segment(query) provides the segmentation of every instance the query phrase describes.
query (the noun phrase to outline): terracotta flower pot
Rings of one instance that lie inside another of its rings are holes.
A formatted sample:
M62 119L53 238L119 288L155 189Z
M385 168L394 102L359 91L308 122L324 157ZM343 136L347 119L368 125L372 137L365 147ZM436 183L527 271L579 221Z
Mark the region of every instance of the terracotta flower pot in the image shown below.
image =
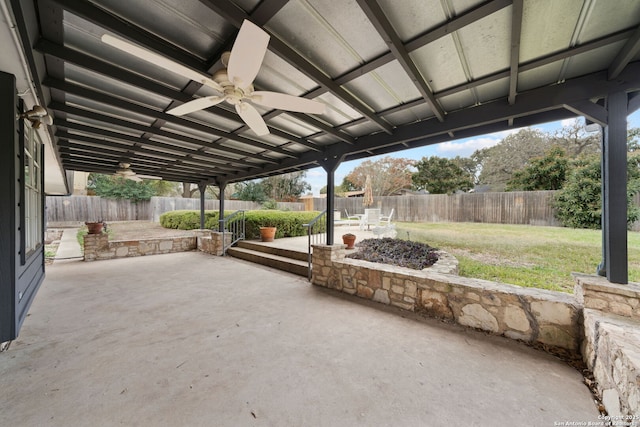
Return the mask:
M356 238L357 237L353 234L346 234L342 236L343 242L343 243L347 245L347 248L345 249L354 249L354 245Z
M261 241L266 242L273 242L275 237L275 235L277 228L275 227L260 227L260 229Z
M101 222L85 222L86 225L88 229L88 233L91 234L101 234L103 229L103 223Z

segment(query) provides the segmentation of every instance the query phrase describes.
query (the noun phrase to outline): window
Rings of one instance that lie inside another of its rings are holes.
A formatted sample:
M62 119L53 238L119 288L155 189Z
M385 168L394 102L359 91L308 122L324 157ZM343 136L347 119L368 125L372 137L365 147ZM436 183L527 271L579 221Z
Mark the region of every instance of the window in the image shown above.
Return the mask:
M23 159L24 179L24 195L23 199L24 209L24 221L22 229L23 233L23 259L30 254L42 244L42 238L43 234L42 225L42 166L41 162L42 158L42 143L38 134L31 126L29 122L25 120L24 127L24 155Z

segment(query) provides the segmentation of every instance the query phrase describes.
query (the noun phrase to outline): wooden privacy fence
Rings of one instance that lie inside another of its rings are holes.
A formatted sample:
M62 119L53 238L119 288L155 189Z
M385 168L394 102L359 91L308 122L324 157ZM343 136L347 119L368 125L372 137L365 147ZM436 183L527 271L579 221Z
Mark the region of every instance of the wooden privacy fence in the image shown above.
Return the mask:
M109 199L93 196L46 196L47 223L61 222L110 221L144 220L148 221L159 222L159 218L162 213L175 210L200 210L200 199L158 197L152 197L150 201L146 201L135 203L122 199ZM260 209L261 205L255 202L229 200L225 202L225 210L247 210ZM278 209L297 211L305 211L304 203L278 203ZM207 199L205 203L205 210L219 210L219 201Z
M137 203L131 203L127 200L104 199L99 197L83 196L46 196L46 215L48 223L57 222L112 221L137 220L148 220L150 217L150 201L145 201Z
M552 203L554 191L537 191L531 192L475 193L448 195L392 196L375 197L373 207L381 208L383 214L389 214L394 209L393 221L420 222L471 222L559 226ZM65 222L142 220L158 222L162 213L174 210L200 210L200 199L154 197L148 202L131 203L127 200L105 199L93 196L47 196L46 201L48 222ZM311 210L321 211L326 209L326 199L316 198L306 200L306 208L304 203L278 203L278 209L298 211ZM351 214L364 213L362 198L335 198L335 207L343 216L346 210ZM260 204L255 202L228 200L224 202L226 210L244 210L260 209ZM205 210L218 210L219 200L205 200ZM640 193L634 197L635 204L640 206ZM635 223L631 230L640 231L640 223Z
M534 192L470 193L447 195L440 195L393 196L375 197L373 207L381 208L383 214L389 214L394 209L393 221L419 222L470 222L539 225L559 226L552 203L554 191L536 191ZM351 214L363 213L362 198L335 198L335 204L336 210L340 211L341 215L345 215L345 209ZM314 199L314 210L321 210L326 208L326 199Z

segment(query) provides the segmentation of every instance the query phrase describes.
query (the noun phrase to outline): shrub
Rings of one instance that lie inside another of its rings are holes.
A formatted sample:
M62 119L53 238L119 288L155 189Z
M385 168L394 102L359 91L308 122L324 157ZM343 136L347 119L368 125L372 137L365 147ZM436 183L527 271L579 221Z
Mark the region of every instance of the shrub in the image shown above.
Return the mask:
M556 195L554 205L557 211L556 216L564 226L575 228L581 228L600 229L602 212L601 191L601 174L600 159L596 156L576 160L564 186ZM638 168L640 157L630 154L627 165L627 175L628 179L627 190L627 223L629 227L640 217L640 210L633 204L633 195L638 191L640 183L640 174Z
M165 212L160 217L160 225L165 228L185 230L200 229L200 211L192 210L177 210L175 211ZM205 229L218 229L219 211L205 211ZM226 212L226 215L230 215L233 212Z
M270 210L245 211L245 235L247 239L256 239L260 237L260 227L267 226L273 226L277 227L276 238L302 236L306 235L307 229L302 225L309 222L316 217L319 213L314 211L306 212L301 212ZM200 228L200 215L199 211L194 210L169 211L160 216L160 223L164 228L182 229L187 230ZM205 211L205 228L210 229L218 229L219 211ZM320 224L320 232L325 232L326 224ZM225 211L225 216L229 216L232 212Z

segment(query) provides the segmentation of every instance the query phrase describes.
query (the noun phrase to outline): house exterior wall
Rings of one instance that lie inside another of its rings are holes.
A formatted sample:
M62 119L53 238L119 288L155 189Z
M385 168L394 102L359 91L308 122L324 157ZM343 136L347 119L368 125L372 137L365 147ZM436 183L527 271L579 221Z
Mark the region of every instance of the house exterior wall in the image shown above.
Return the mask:
M16 94L15 79L13 75L0 72L0 145L2 149L0 157L0 343L12 340L16 338L30 306L44 277L44 247L43 243L27 254L24 249L25 217L24 188L24 151L22 143L24 136L24 128L16 118L20 105ZM36 219L43 225L44 196ZM43 172L44 169L41 149L39 161ZM44 172L38 178L42 189ZM43 236L39 242L45 242ZM43 227L39 227L42 233Z

